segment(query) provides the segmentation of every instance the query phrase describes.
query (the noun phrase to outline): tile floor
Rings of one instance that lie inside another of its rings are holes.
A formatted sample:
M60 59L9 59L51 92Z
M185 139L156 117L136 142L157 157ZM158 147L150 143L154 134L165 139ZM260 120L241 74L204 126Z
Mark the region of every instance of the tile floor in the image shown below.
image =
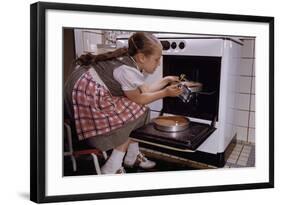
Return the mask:
M162 171L192 170L197 169L207 169L218 168L213 166L198 162L182 158L151 150L143 148L141 148L141 151L152 158L156 162L157 166L152 170L148 170L149 172ZM242 142L238 142L235 144L233 144L233 149L228 158L224 167L225 168L232 168L251 167L255 167L255 146L256 145ZM91 156L84 156L77 160L77 165L78 169L77 172L73 172L72 167L70 160L67 157L64 162L64 176L83 175L91 175L96 174L94 170L95 170L92 160ZM146 172L148 171L137 169L128 169L126 173ZM99 162L102 164L105 162Z
M255 165L255 146L256 145L241 141L237 141L237 142L230 145L230 148L232 145L232 150L228 157L225 165L224 168L229 168L250 167L254 167ZM207 164L175 156L160 152L143 148L142 147L142 152L143 152L148 156L162 160L183 164L188 167L191 167L196 169L200 169L217 168L217 167Z
M254 167L255 165L255 146L256 145L243 142L237 142L234 148L226 162L226 165L223 167L230 167L228 168L237 167Z

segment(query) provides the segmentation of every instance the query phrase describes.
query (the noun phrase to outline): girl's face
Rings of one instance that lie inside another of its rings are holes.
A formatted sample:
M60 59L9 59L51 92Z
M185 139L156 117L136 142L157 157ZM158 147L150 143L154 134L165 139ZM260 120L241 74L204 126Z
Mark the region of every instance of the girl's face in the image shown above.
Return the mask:
M162 54L162 47L159 45L157 45L155 49L155 50L152 55L147 56L143 55L142 56L140 59L140 66L139 64L140 69L145 71L146 73L150 74L154 73L154 72L159 65L160 65L160 61Z

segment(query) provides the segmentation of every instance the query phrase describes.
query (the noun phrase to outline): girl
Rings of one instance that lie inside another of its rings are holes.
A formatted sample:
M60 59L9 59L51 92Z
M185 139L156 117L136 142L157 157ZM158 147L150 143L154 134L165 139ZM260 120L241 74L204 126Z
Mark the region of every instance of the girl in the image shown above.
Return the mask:
M113 149L112 153L104 165L101 170L103 174L124 173L125 171L122 165L129 167L139 167L143 169L149 169L155 166L155 162L149 160L140 152L138 143L130 139L130 133L134 130L148 123L149 121L149 111L146 105L154 101L167 96L174 97L182 94L182 89L175 85L167 86L168 84L178 80L178 77L172 76L168 76L153 84L149 85L145 84L145 80L148 75L153 73L159 65L162 52L162 46L158 39L150 33L138 32L130 37L128 41L128 48L117 49L116 51L94 56L90 54L82 55L77 61L81 68L74 72L66 83L66 93L71 93L71 98L72 106L65 106L74 108L70 112L74 116L73 120L79 140L83 141L90 145L104 151Z

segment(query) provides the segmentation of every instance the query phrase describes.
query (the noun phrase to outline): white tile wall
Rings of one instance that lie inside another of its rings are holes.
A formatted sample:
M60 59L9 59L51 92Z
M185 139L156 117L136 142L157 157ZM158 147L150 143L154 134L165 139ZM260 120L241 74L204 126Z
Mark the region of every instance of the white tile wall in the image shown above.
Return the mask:
M238 110L236 111L237 115L235 124L238 126L244 127L248 127L249 121L249 111L242 111Z
M255 111L255 95L251 95L250 109L250 111Z
M247 76L251 76L252 75L252 71L253 59L249 59L245 58L246 59L241 59L240 67L239 71L239 75L243 76L243 75Z
M237 126L237 140L241 141L245 141L245 136L247 136L248 128L246 127L241 127Z
M255 143L255 129L251 128L249 128L248 137L248 142Z
M252 58L256 55L254 55L255 44L255 40L253 39L247 39L243 40L244 45L243 46L243 48L241 53L241 57L244 58Z
M255 143L255 84L255 39L244 39L244 44L242 48L241 56L241 60L240 67L238 71L238 84L236 92L236 118L235 122L237 133L237 139L248 142Z
M255 94L255 77L252 77L251 88L251 93L254 94Z
M238 93L236 94L236 98L237 102L236 103L237 107L235 108L242 110L247 110L249 109L250 101L250 95L246 94L242 94Z
M255 60L253 60L253 70L252 73L253 71L253 76L255 76Z
M239 78L238 76L238 93L247 93L249 94L251 90L251 77L240 76Z
M250 112L249 126L251 128L255 128L255 112Z

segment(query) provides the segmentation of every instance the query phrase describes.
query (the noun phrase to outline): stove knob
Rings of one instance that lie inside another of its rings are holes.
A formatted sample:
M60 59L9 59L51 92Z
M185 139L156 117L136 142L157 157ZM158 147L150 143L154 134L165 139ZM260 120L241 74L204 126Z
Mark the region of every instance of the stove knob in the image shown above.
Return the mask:
M160 41L162 45L163 50L169 50L170 48L170 42L168 41Z
M175 49L177 46L176 42L172 42L171 47L173 49Z
M182 49L186 48L185 47L185 43L184 42L180 42L179 44L179 48Z

